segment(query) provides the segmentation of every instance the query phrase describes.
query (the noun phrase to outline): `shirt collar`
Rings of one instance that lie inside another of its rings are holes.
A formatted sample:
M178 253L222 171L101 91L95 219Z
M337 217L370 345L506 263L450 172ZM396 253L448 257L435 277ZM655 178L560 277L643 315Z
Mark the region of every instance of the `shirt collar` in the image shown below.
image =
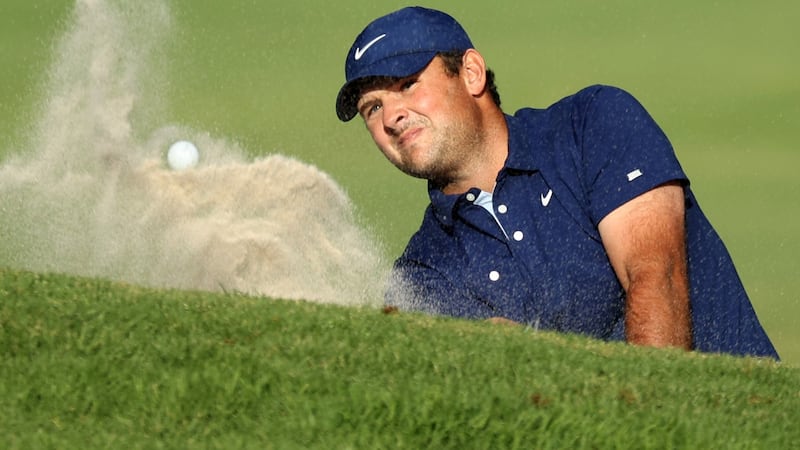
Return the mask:
M509 153L503 170L510 169L521 171L530 172L534 171L538 169L535 159L535 144L534 140L537 135L531 132L530 121L521 116L522 110L513 116L507 115L505 116L508 129L509 149ZM528 112L533 110L524 111Z
M506 122L508 127L509 153L503 168L498 176L498 180L508 171L532 172L538 169L534 160L532 137L525 129L525 119L515 116L505 115ZM452 226L454 212L457 204L467 201L465 197L470 193L476 196L481 192L476 188L471 189L467 193L447 195L428 182L428 190L434 214L439 222L448 227Z

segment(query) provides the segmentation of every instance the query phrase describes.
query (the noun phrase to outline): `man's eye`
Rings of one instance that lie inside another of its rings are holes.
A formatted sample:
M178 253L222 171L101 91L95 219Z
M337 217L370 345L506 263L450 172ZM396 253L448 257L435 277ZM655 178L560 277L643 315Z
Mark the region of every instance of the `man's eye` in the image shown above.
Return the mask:
M376 102L375 103L371 103L363 106L361 110L361 113L364 118L368 118L381 109L381 104Z

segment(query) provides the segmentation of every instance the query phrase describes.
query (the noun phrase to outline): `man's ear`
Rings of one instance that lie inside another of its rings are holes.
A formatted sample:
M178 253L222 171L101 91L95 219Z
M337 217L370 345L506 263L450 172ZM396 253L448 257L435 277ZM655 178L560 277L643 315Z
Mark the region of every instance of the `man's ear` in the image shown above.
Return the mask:
M486 87L486 67L485 62L481 54L476 49L468 49L464 54L462 60L462 77L469 92L474 96L478 96L482 94Z

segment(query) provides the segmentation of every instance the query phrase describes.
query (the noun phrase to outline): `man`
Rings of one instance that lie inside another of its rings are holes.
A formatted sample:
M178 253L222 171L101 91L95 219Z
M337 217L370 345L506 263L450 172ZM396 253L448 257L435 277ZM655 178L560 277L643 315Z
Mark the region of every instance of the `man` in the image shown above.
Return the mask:
M405 173L428 180L431 201L420 228L396 263L386 300L390 305L437 314L518 322L539 328L578 333L608 340L625 340L633 344L779 358L760 324L725 247L701 211L666 136L639 103L624 91L606 86L592 86L545 109L521 109L513 117L502 112L492 73L460 25L446 13L414 6L376 19L355 39L346 59L346 81L337 98L337 116L345 122L360 114L377 146L389 161Z

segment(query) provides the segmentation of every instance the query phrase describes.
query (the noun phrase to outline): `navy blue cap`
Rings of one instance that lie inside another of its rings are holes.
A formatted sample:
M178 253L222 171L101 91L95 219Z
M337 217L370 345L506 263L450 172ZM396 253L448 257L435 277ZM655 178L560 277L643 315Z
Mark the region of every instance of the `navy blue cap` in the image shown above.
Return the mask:
M423 70L437 54L443 52L467 50L474 47L466 32L454 18L440 11L419 7L407 7L379 18L370 23L356 39L348 53L345 65L346 82L339 92L336 104L337 117L343 121L349 121L358 114L356 106L360 94L355 82L366 77L405 77Z

